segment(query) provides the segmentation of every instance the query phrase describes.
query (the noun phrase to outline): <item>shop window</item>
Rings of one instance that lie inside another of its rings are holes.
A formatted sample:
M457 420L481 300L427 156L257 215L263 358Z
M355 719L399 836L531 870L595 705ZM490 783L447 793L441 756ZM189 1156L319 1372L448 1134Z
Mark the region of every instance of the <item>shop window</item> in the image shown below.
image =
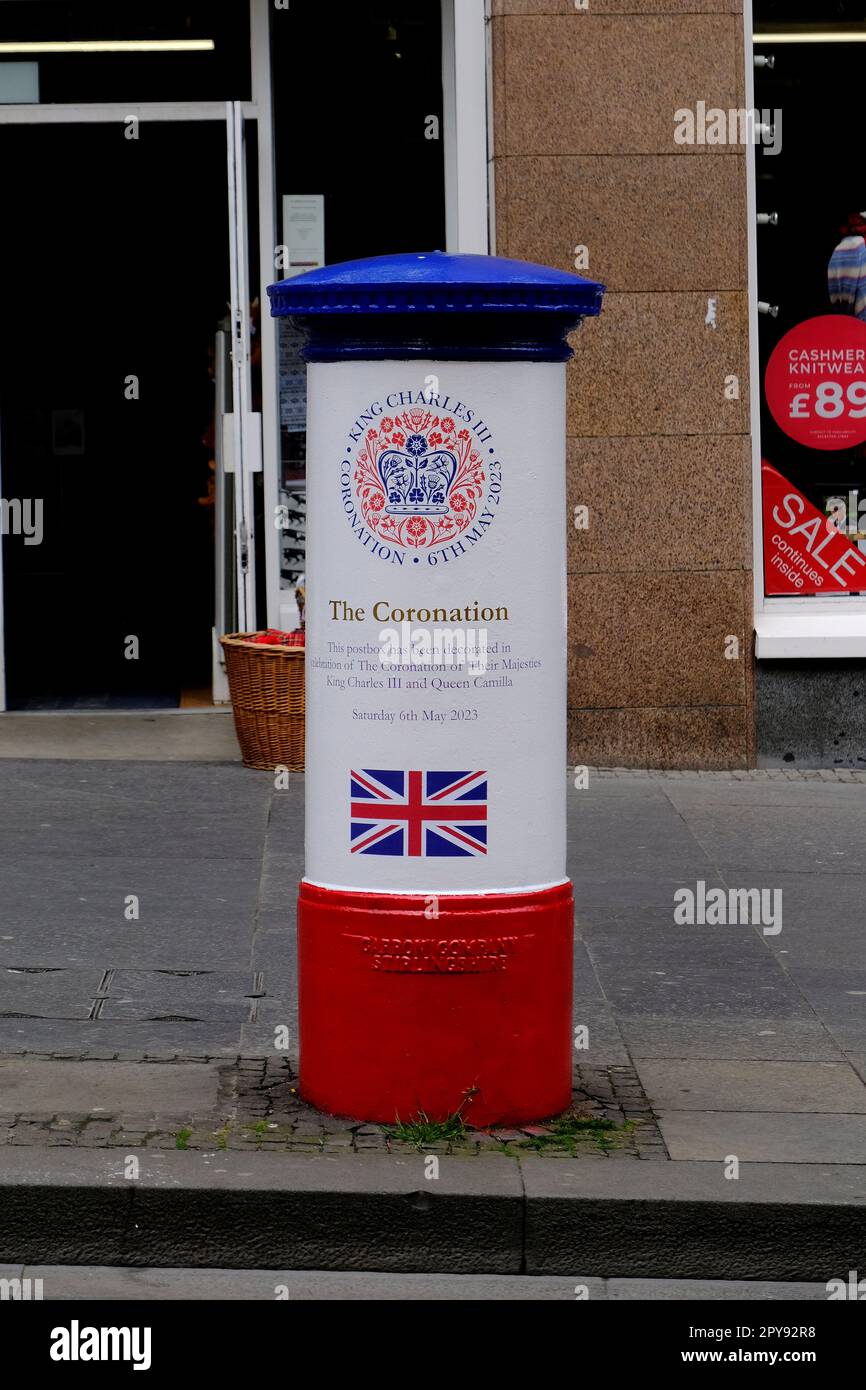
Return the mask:
M786 598L862 605L866 595L866 189L860 107L866 47L866 3L862 0L803 0L754 0L754 105L763 135L755 137L757 278L760 396L761 503L763 526L763 585L767 611Z

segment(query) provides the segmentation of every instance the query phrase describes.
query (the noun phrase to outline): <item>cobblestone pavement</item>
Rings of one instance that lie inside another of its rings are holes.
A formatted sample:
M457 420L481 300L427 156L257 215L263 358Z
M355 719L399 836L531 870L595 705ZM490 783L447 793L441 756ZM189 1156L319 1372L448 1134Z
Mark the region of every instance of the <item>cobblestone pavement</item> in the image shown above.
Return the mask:
M172 1068L178 1063L162 1058L165 1074L163 1114L147 1117L105 1113L105 1107L95 1107L87 1113L28 1111L0 1116L0 1144L162 1149L287 1151L332 1154L379 1152L417 1152L474 1156L481 1153L535 1151L543 1155L588 1159L666 1159L668 1155L650 1107L634 1069L627 1066L577 1068L572 1106L562 1117L523 1128L502 1127L484 1131L467 1128L461 1136L447 1139L419 1134L417 1140L399 1136L393 1127L322 1114L299 1098L297 1068L286 1058L243 1057L231 1062L183 1057L184 1065L196 1060L218 1069L217 1104L209 1114L172 1115ZM68 1056L43 1061L91 1061L92 1056L75 1059ZM124 1060L146 1062L127 1055Z

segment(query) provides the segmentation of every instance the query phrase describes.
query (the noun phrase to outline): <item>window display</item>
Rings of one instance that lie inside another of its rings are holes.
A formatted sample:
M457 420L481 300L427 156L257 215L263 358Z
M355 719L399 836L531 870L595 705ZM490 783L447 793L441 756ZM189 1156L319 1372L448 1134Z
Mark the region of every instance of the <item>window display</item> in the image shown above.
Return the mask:
M756 147L757 249L761 391L761 474L766 598L838 596L841 602L866 598L866 177L862 172L857 104L865 45L854 40L866 14L860 0L839 0L828 19L825 5L794 0L755 0L755 106L784 113L784 139L773 159Z

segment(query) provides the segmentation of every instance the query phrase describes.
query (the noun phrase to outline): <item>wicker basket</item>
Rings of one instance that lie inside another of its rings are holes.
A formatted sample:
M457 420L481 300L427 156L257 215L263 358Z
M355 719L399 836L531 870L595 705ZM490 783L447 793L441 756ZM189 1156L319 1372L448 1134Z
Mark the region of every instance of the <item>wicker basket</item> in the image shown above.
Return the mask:
M221 636L237 735L244 764L248 767L271 770L279 764L291 771L302 771L304 767L304 719L305 715L304 646L270 645L253 642L254 633L236 633Z

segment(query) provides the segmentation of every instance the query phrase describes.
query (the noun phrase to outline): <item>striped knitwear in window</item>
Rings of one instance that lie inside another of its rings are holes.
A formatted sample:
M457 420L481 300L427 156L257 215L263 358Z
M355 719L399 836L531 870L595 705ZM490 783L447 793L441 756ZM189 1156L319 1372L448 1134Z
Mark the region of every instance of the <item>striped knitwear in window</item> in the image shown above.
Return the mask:
M862 320L866 320L866 241L861 235L849 235L842 240L832 254L828 268L828 285L830 302Z

